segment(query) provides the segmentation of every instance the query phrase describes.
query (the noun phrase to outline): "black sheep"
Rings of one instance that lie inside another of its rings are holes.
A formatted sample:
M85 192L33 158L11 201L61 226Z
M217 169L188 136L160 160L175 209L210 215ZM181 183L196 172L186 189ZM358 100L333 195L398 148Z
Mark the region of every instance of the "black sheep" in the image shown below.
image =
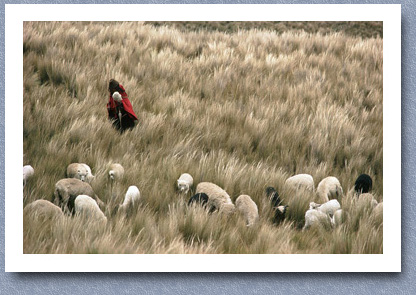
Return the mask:
M276 225L280 224L285 218L285 214L287 210L288 205L284 205L286 206L277 206L279 207L275 208L273 222Z
M273 207L274 208L278 207L281 203L281 200L278 193L275 188L271 187L267 187L266 190L266 195L271 202Z
M271 187L267 187L266 190L266 195L270 201L272 205L272 207L274 211L273 224L277 225L281 223L285 218L285 214L287 210L288 205L283 205L278 193L275 188Z
M365 174L361 174L357 179L355 182L354 188L357 194L366 193L368 193L372 188L372 179L369 175Z
M204 193L198 193L196 194L190 198L188 202L188 206L192 205L192 203L198 203L203 207L205 207L208 201L208 195Z

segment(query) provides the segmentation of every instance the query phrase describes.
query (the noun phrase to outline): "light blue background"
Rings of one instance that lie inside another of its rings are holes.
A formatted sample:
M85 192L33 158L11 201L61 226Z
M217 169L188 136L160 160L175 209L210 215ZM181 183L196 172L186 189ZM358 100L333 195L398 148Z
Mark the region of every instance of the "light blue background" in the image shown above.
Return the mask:
M416 3L411 0L399 1L330 1L200 1L106 1L106 3L213 3L290 4L402 4L402 193L402 273L247 273L101 273L5 273L4 254L4 197L5 185L4 172L0 176L0 231L0 294L110 294L117 295L130 293L145 294L203 294L207 293L218 294L384 294L416 294L416 249L415 224L416 220L415 181L416 156L413 156L411 148L416 140L414 129L416 122L415 86L416 67L415 60L416 44L415 21ZM2 1L0 20L2 25L0 44L4 44L4 30L5 4L20 3L24 4L35 3L103 3L98 1ZM4 104L0 103L0 110L0 145L1 163L0 170L4 171L4 113ZM1 46L1 67L0 78L1 100L5 99L4 84L4 46ZM401 194L397 192L397 199Z

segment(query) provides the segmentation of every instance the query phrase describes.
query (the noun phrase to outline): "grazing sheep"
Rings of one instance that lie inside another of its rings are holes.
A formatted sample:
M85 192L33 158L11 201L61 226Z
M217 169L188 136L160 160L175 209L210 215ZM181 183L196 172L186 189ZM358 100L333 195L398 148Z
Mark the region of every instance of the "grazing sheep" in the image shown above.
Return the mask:
M140 192L137 186L130 186L127 191L125 195L124 201L120 208L125 208L136 205L140 199Z
M138 205L141 195L139 189L135 186L130 186L127 191L125 195L123 203L120 205L116 205L112 210L110 214L113 216L118 213L123 213L127 216L129 216L137 212Z
M207 204L211 211L219 210L224 204L230 204L234 206L232 203L231 197L227 194L227 192L215 184L214 183L206 182L202 182L197 185L196 190L196 194L201 193L205 193L208 197L208 202ZM222 210L232 211L232 206L226 206L226 207L227 208Z
M288 207L288 205L282 205L277 207L276 206L274 213L273 224L278 225L285 219L285 215Z
M273 208L277 208L281 203L281 200L278 193L274 187L267 187L266 190L266 194L267 198L271 201Z
M75 199L74 205L75 209L75 215L84 217L97 221L107 222L107 219L103 212L100 209L97 203L94 199L87 195L78 195Z
M323 204L318 204L314 202L311 202L310 205L310 209L315 209L329 215L331 218L337 210L341 208L340 204L337 199L333 199Z
M80 181L85 181L89 183L93 180L94 176L92 174L91 169L87 164L83 163L72 163L68 165L66 172L66 177L69 178L74 178L82 180Z
M52 202L56 205L60 207L64 212L68 210L72 215L74 212L74 204L75 198L79 195L87 195L94 199L102 208L105 204L97 197L92 188L91 185L78 179L72 178L66 178L58 181L55 185L55 189L54 194L52 198Z
M305 224L303 228L303 230L307 230L308 229L312 226L323 225L321 226L326 226L327 228L332 227L331 219L330 218L327 214L322 212L315 209L310 209L306 211L305 216Z
M306 190L313 192L314 190L314 181L312 176L308 174L298 174L288 178L285 182L285 185L294 189L298 189L303 188Z
M336 177L334 177L330 176L323 179L318 185L317 190L317 194L321 202L326 202L330 200L331 199L337 199L339 202L341 199L343 194L343 190L339 181Z
M25 186L28 179L34 175L34 170L32 166L30 165L26 165L24 166L23 167L23 186Z
M109 172L108 171L109 176L112 181L118 181L122 179L124 175L124 170L123 166L117 163L114 163L110 165Z
M34 216L38 219L45 220L63 217L63 213L61 209L62 208L60 208L49 201L41 199L42 200L37 200L27 205L24 209L24 213L25 215L30 214Z
M188 202L188 206L192 205L194 203L199 203L202 207L206 207L206 205L208 201L208 195L204 193L198 193L196 194L190 198Z
M255 202L247 195L241 195L236 199L235 204L235 206L238 211L242 214L246 222L247 227L248 226L252 226L258 221L259 217L258 208Z
M359 195L363 193L367 193L372 190L372 179L369 175L365 174L361 174L356 180L355 182L354 189L358 196Z
M266 190L266 195L271 202L273 210L274 210L273 224L277 225L281 223L285 218L286 210L287 212L288 205L283 206L280 198L278 193L274 187L267 187Z
M187 173L182 173L177 181L177 187L180 193L184 193L187 194L190 188L193 184L193 179L191 175Z

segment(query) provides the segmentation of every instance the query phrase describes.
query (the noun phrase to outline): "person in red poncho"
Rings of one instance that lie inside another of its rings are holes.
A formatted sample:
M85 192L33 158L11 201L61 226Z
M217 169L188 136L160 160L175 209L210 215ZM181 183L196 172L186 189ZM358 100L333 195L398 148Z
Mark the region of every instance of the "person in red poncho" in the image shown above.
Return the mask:
M138 119L129 100L126 92L124 88L120 83L113 79L109 80L109 89L108 89L110 93L109 98L107 105L108 116L114 127L122 133L128 129L132 129L135 125L135 123Z

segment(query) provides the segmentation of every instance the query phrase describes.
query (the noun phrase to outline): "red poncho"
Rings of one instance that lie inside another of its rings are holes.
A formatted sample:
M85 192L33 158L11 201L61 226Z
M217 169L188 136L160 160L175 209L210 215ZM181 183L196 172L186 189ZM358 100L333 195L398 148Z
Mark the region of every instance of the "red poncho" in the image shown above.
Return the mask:
M118 118L117 107L122 106L122 108L128 116L128 117L134 121L138 119L136 115L133 110L133 108L130 101L129 100L124 88L120 83L119 86L122 91L118 91L122 97L122 101L120 102L115 102L111 94L109 96L109 102L107 103L107 107L109 118L117 120Z

